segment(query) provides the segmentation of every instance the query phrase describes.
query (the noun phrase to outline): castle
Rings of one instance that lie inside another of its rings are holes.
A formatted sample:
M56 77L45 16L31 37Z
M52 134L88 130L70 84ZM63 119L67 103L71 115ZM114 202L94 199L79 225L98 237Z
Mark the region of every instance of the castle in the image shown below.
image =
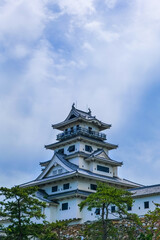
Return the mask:
M101 181L113 186L127 189L138 188L140 185L125 179L118 178L118 167L122 166L122 162L120 162L113 160L109 157L109 151L117 148L119 146L106 142L106 135L103 131L110 128L112 126L99 120L94 116L93 116L90 109L86 112L78 109L73 104L70 112L65 120L57 124L52 125L53 129L57 129L61 131L57 136L57 142L45 146L45 148L53 151L53 156L51 160L40 163L42 170L41 174L35 180L21 185L22 187L31 186L38 186L39 190L37 194L38 198L46 202L47 206L45 212L48 221L65 220L71 219L73 221L77 223L82 223L89 220L91 221L96 219L99 214L99 209L96 209L90 212L85 208L80 212L78 204L90 194L96 191L97 181Z

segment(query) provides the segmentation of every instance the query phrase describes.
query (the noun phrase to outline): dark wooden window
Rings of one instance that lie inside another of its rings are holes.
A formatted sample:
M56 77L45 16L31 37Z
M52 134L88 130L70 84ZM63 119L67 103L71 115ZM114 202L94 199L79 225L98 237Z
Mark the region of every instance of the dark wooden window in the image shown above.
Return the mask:
M72 145L68 147L68 151L71 152L75 151L75 145Z
M72 134L73 132L73 128L72 126L70 130L71 132Z
M97 185L95 184L90 184L90 189L92 190L96 190L97 189Z
M92 133L92 127L88 127L89 134L90 133Z
M62 210L68 210L68 203L62 203Z
M58 190L58 186L53 186L52 188L52 192L57 192Z
M59 148L58 153L64 154L64 149L62 149L64 148L60 149Z
M93 151L92 146L86 145L85 146L85 151L90 152L92 152Z
M63 190L69 189L70 184L68 183L64 184L63 185Z
M127 209L129 211L131 211L132 210L132 206L129 206L128 204Z
M111 206L111 213L114 213L115 211L115 206Z
M109 173L109 169L110 168L106 167L100 165L97 165L97 170L100 171L104 172Z
M147 202L144 202L144 208L147 209L149 208L149 201L145 201Z
M96 215L100 215L100 208L96 208L95 213Z

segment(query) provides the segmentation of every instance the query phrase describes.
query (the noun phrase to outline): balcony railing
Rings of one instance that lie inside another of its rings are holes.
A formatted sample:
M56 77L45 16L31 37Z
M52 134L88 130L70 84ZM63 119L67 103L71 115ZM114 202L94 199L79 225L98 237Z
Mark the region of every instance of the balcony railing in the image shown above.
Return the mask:
M57 140L65 140L63 139L68 138L79 135L82 135L94 138L101 140L106 140L106 134L97 132L98 131L93 131L89 129L80 127L76 128L75 129L73 128L72 130L64 131L64 132L57 135Z

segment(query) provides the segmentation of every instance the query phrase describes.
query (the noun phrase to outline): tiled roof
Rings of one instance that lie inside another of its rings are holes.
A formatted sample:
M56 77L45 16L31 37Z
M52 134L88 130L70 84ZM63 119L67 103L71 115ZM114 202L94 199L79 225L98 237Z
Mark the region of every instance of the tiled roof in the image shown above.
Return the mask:
M92 152L88 158L88 159L93 158L95 158L101 160L106 160L106 162L116 165L120 165L119 166L123 164L122 162L119 162L111 159L103 149L97 149L99 150L95 150L93 153ZM104 152L106 156L106 158L98 156L103 152Z
M78 114L82 117L88 118L91 119L92 117L92 119L96 117L93 116L88 112L83 111L75 108L75 111L79 113Z
M55 149L65 144L66 143L70 144L70 143L82 140L85 140L88 141L91 145L92 143L98 145L96 146L105 147L109 149L115 149L119 146L117 145L106 142L103 142L97 139L96 140L85 136L77 136L66 140L60 141L62 142L57 142L52 144L46 145L45 146L46 149Z
M115 183L125 185L140 186L141 186L141 185L134 182L130 181L126 179L124 179L117 177L104 176L96 173L94 173L90 171L82 169L78 169L78 173L79 173L83 174L87 176L91 176L101 180L104 181L102 180L107 180L112 183Z
M141 197L147 195L160 195L160 184L155 185L145 186L141 187L128 190L131 191L133 193L133 197Z
M140 186L140 184L135 183L125 179L123 179L116 177L103 176L99 174L94 173L83 169L77 169L77 171L68 172L53 176L42 178L44 179L37 179L27 183L22 184L21 187L30 186L40 185L46 183L51 183L51 182L60 180L65 179L71 177L78 176L89 177L98 181L104 181L121 185L125 186L126 185L129 187Z
M44 201L49 203L53 201L48 200L48 196L49 196L44 190L40 189L36 192L36 197L43 201Z
M111 127L111 125L109 124L107 124L99 120L94 116L91 115L91 111L90 108L88 112L86 112L75 108L73 104L72 107L72 108L69 114L65 120L57 124L52 125L52 127L58 129L62 130L64 127L66 125L70 123L74 122L78 120L83 120L89 122L94 122L94 124L98 125L101 130L103 130ZM73 115L76 117L71 117Z
M64 159L65 155L59 153L55 153L55 154L61 161L61 162L74 171L76 171L78 168L78 166L66 160L65 161L65 157Z
M47 161L41 162L38 164L43 165L49 164L51 160L49 160Z
M78 189L74 190L65 192L61 192L54 194L48 196L48 199L52 200L50 199L55 199L65 196L66 197L71 195L80 194L78 195L88 196L91 192L81 190Z
M52 176L46 177L42 179L36 179L26 183L21 184L20 187L35 186L46 183L50 183L54 181L56 181L60 179L64 178L64 179L74 175L76 172L74 171L70 172L67 172L60 174Z

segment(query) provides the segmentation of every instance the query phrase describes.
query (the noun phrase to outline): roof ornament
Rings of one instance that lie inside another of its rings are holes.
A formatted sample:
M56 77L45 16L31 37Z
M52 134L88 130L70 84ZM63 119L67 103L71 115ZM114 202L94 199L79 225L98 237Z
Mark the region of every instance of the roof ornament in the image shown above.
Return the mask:
M75 109L75 103L72 104L72 109Z
M91 110L92 109L88 108L88 113L91 117Z

